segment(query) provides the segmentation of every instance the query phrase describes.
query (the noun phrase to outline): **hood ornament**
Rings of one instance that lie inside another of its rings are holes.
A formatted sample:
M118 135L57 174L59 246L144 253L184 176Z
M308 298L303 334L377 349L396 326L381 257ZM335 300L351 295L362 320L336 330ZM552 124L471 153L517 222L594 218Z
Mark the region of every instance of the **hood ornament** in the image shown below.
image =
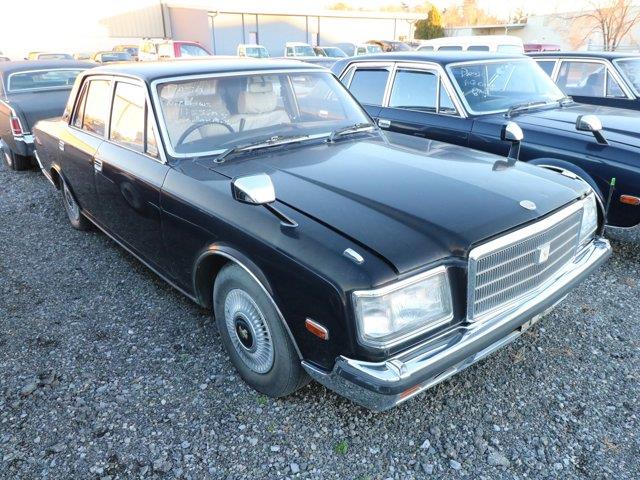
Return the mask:
M527 200L523 200L519 202L520 206L528 210L534 210L538 207L537 206L533 201Z

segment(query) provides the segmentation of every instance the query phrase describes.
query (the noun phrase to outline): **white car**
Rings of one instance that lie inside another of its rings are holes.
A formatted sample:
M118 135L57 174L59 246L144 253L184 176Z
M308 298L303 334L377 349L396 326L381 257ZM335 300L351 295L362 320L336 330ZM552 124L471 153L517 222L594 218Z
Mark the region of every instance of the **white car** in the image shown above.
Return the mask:
M415 49L418 51L478 51L508 53L524 53L524 46L522 41L519 37L507 35L478 35L476 36L453 36L421 41L421 45Z

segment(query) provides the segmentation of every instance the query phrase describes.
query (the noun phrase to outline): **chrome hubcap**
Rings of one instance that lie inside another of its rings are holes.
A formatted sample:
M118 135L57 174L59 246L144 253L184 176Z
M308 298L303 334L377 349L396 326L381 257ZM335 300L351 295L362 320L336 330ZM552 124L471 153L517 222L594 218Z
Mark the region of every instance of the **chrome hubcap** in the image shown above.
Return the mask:
M225 324L235 350L248 368L257 373L263 374L268 372L274 364L274 351L272 339L269 329L262 313L248 293L240 289L233 289L226 295L224 307Z
M78 219L80 214L79 208L72 195L65 184L63 184L63 194L64 204L67 211L70 217L74 220Z

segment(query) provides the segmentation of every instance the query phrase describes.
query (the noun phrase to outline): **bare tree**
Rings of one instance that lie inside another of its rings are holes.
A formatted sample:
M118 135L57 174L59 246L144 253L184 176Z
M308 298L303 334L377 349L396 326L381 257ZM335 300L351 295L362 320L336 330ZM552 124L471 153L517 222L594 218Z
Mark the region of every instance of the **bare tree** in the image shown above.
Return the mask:
M611 51L615 51L633 27L637 25L640 20L640 9L632 4L632 0L590 0L588 10L576 15L572 15L573 19L582 25L587 25L591 27L581 31L585 32L583 40L587 38L593 33L598 32L602 37L604 50Z

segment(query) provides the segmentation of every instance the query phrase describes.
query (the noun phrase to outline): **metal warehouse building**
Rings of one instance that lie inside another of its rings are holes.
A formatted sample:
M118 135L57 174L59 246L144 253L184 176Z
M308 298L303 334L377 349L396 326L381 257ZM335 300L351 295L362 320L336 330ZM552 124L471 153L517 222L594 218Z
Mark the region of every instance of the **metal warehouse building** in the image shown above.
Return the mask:
M61 9L57 2L37 2L39 15L33 19L33 29L24 29L19 21L8 18L0 32L0 49L14 58L20 58L30 51L54 50L74 53L110 49L117 44L136 44L144 37L167 38L198 41L216 54L223 55L235 54L238 43L259 43L265 45L273 56L281 56L286 42L295 41L318 45L328 45L345 42L360 43L371 39L410 40L416 21L424 16L410 13L317 10L314 6L306 7L300 2L289 2L289 7L268 5L264 2L200 0L111 0L105 3L94 0L67 0L66 9Z

